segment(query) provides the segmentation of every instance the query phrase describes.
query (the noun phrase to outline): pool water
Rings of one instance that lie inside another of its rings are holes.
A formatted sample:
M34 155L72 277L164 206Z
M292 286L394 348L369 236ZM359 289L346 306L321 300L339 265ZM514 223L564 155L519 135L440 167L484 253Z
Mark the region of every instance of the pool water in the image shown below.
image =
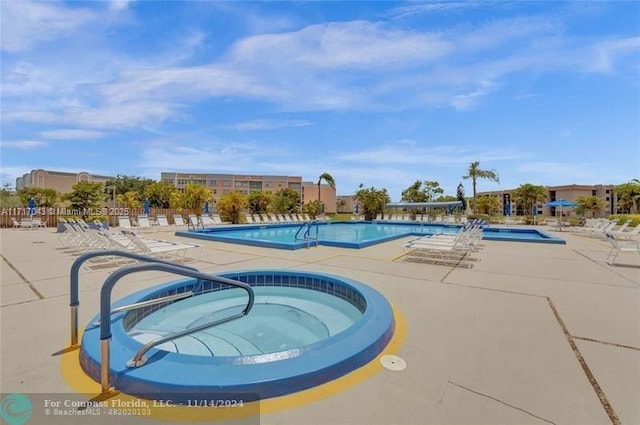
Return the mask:
M234 356L257 355L289 350L309 345L338 334L352 325L363 315L356 307L347 301L330 294L298 288L276 287L255 287L256 299L251 312L245 317L194 333L158 346L160 350L200 356ZM176 302L145 317L129 331L129 336L144 344L167 334L197 326L239 313L246 305L246 292L238 289L230 289L196 296Z
M460 225L432 224L389 224L362 222L335 222L333 223L322 223L317 226L319 245L333 246L356 249L412 235L454 234L460 231ZM299 232L301 225L283 225L251 226L243 225L239 227L215 227L202 230L176 232L176 235L211 240L249 245L287 249L299 249L309 246L306 241L296 240L296 233L300 237L305 230ZM311 237L315 238L316 227L312 226L310 233ZM316 241L310 241L313 245Z
M318 237L317 245L322 245L358 249L373 245L408 236L425 236L439 234L457 234L462 226L454 224L379 223L364 222L331 222L317 225ZM295 250L315 245L316 241L296 240L296 234L300 237L304 232L299 224L287 225L253 225L223 226L191 231L178 231L175 235L199 239L264 247ZM547 243L554 244L567 244L564 240L548 234L540 230L525 228L521 229L490 227L485 227L483 231L483 239L499 241ZM316 226L312 226L311 237L315 238Z

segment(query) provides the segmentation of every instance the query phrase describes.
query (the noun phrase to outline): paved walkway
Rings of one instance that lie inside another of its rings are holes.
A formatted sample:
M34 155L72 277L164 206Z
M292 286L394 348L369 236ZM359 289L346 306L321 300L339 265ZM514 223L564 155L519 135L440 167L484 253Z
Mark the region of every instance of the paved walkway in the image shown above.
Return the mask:
M358 250L324 247L295 251L288 251L192 240L204 246L200 260L193 265L205 272L261 268L275 268L325 272L349 277L369 284L384 294L403 315L408 332L398 355L407 362L407 368L399 373L385 369L353 387L301 406L263 415L260 424L399 424L474 424L640 424L640 255L622 254L616 268L603 263L609 249L609 243L563 232L567 246L488 241L479 255L480 259L471 270L401 261L402 245L408 238ZM1 230L1 392L63 393L72 391L60 374L60 357L53 355L69 343L69 270L73 257L60 251L57 235L51 229L27 231ZM112 269L82 271L80 323L85 325L98 310L99 288ZM169 278L158 273L146 273L115 288L114 299ZM153 237L185 241L169 232L156 232ZM161 423L142 418L135 423Z

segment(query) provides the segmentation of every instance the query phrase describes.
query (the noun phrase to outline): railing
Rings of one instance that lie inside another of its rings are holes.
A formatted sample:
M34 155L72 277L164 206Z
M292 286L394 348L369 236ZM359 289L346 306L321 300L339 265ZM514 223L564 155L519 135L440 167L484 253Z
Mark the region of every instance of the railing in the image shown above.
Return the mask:
M161 344L201 330L234 320L247 315L253 306L255 295L250 285L245 283L213 275L208 275L204 273L172 264L154 262L130 266L118 270L108 277L102 286L100 300L100 328L101 350L101 383L102 393L110 392L110 345L109 341L111 337L111 295L113 287L122 278L133 273L147 271L160 271L194 278L204 281L217 282L245 290L248 294L249 299L245 308L241 313L168 335L149 342L141 348L127 365L129 367L136 367L144 365L147 361L143 355L154 347Z
M92 258L106 256L129 258L140 261L149 263L149 262L173 265L175 266L175 263L125 251L111 250L103 250L101 251L95 251L83 254L76 259L72 265L70 273L70 299L71 321L71 347L78 346L78 320L79 298L79 272L82 264ZM179 266L185 269L197 271L195 268L187 266Z
M307 221L303 223L297 231L295 235L295 241L303 240L307 242L307 248L309 248L311 241L315 241L316 248L318 245L318 229L319 225L317 220L312 221ZM311 237L310 233L311 229L315 224L315 237ZM300 233L304 228L305 231L302 236L303 237L299 237Z

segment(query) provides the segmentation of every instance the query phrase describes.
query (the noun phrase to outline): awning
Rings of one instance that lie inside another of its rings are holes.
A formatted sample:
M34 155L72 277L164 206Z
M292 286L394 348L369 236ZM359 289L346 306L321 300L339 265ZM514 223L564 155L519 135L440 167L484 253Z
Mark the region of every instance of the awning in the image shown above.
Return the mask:
M418 209L423 208L450 208L461 207L463 206L461 201L450 201L446 202L412 202L408 203L398 202L393 202L385 205L389 208L414 208Z

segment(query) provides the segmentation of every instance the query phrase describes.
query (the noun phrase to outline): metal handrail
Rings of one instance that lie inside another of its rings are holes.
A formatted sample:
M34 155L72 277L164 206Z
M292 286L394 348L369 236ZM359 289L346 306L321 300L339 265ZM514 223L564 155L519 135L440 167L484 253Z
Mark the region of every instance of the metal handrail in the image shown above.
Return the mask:
M317 248L318 244L318 220L312 221L305 221L301 226L296 233L295 237L295 241L302 240L307 242L307 248L309 248L311 240L315 240L316 246ZM311 237L310 234L311 228L315 223L315 238ZM302 229L306 229L302 237L302 238L297 237Z
M128 258L144 262L149 262L173 265L178 267L175 263L126 251L112 250L102 250L100 251L94 251L86 253L78 257L72 264L70 272L70 299L71 321L71 347L78 346L78 320L79 298L79 272L83 263L92 258L106 256L119 257ZM185 269L196 271L198 270L189 266L178 266Z
M306 221L302 223L300 227L297 231L295 235L294 240L299 240L298 236L300 232L301 231L305 228L308 228L308 223L310 223ZM303 237L304 239L304 234Z
M171 334L149 342L141 348L127 365L129 367L136 367L145 364L144 354L152 348L163 343L218 324L230 321L247 315L253 307L255 295L251 286L245 283L214 275L210 275L171 264L155 263L149 263L125 267L116 271L106 279L101 289L100 302L100 328L101 350L101 386L103 394L110 391L110 347L111 329L110 310L112 289L118 281L129 274L145 271L160 271L194 278L204 281L217 282L245 290L248 294L249 299L245 308L242 312L224 319L220 319L200 326Z

